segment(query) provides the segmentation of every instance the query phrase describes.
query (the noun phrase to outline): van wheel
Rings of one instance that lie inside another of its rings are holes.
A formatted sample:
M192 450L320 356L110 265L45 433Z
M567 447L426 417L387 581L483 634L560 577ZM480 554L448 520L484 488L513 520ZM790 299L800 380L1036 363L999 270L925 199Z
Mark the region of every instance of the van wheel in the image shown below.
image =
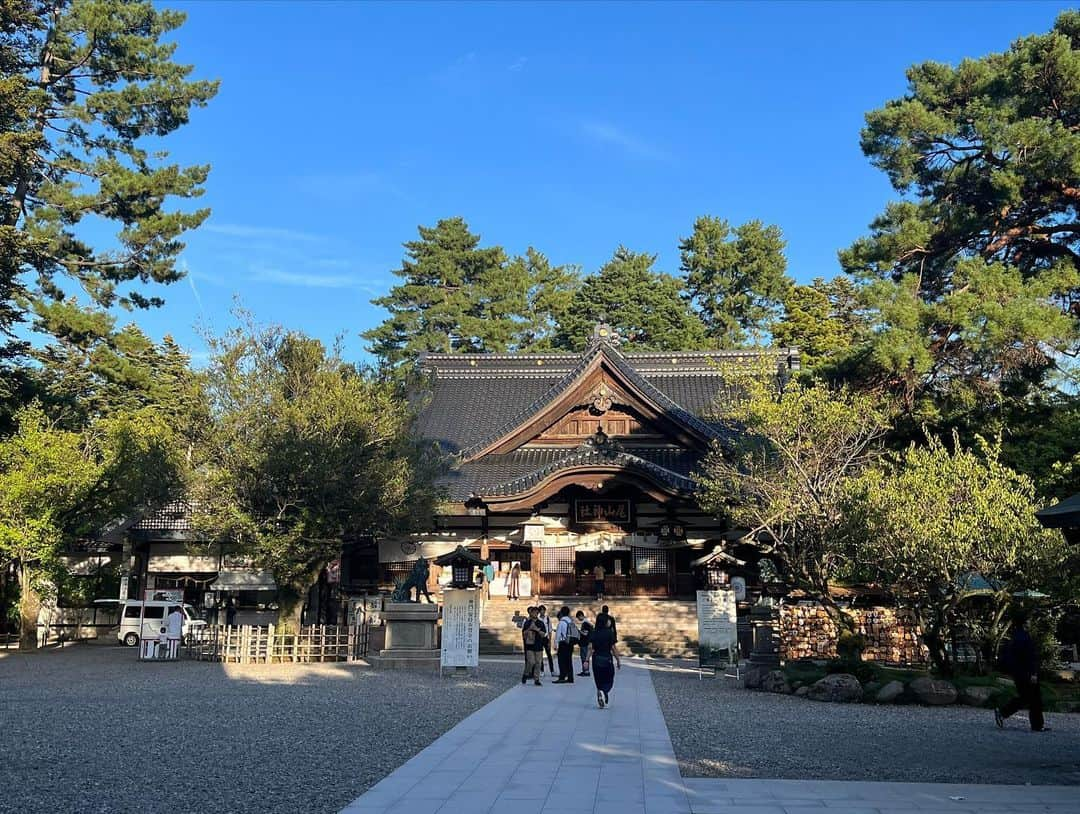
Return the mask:
M139 638L137 634L133 632L129 632L129 633L125 635L123 642L126 646L130 647L134 647L138 644Z

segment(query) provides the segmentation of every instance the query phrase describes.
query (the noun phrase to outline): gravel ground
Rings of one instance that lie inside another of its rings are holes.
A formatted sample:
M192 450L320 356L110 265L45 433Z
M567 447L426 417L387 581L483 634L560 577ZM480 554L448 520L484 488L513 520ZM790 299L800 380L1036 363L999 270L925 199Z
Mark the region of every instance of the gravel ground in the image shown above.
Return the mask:
M406 671L382 672L360 665L333 664L236 666L187 661L171 664L140 664L134 649L83 645L26 656L0 650L0 812L78 812L84 814L123 812L215 812L336 812L452 726L511 686L520 676L519 662L482 662L480 677L439 678L437 674Z
M743 690L731 679L707 677L699 682L697 673L656 670L652 676L683 776L981 783L1080 784L1080 714L1047 714L1047 723L1054 730L1046 733L1030 733L1025 712L1007 721L1005 732L995 729L991 711L959 706L939 708L813 702L801 698Z

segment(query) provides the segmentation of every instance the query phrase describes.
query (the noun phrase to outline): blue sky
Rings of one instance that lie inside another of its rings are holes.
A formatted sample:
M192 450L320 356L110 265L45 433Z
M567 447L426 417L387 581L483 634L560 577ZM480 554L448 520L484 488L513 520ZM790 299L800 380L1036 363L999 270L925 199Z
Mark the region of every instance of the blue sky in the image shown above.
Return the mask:
M189 239L183 258L190 279L165 288L166 306L134 318L156 338L169 331L200 360L204 350L195 324L227 328L234 295L263 322L276 322L327 339L342 333L349 358L365 359L358 333L383 319L369 299L386 291L417 225L460 214L485 241L519 254L532 244L555 261L595 270L619 244L659 254L659 269L678 271L677 243L700 214L780 224L788 241L790 272L800 281L837 274L836 250L856 239L892 195L885 177L864 159L857 144L864 113L905 92L904 68L926 59L950 62L1004 49L1018 36L1048 31L1062 3L659 3L527 4L224 2L168 3L190 15L177 34L179 60L195 64L197 77L221 79L220 94L167 142L175 161L213 164L203 203L214 209L211 219Z

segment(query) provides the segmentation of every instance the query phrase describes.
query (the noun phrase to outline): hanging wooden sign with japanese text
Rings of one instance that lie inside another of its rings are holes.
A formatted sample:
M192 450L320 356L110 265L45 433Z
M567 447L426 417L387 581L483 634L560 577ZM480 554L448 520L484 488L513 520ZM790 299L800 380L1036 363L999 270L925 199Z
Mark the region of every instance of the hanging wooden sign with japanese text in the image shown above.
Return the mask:
M480 611L479 592L474 589L444 589L443 594L443 617L440 667L479 667L479 643Z

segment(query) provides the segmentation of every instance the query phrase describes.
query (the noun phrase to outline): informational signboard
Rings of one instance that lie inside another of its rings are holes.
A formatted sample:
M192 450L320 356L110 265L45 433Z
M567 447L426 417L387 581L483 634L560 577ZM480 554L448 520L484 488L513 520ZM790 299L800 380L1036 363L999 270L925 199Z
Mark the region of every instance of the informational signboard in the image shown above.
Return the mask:
M440 668L455 667L479 667L480 600L478 591L473 589L446 589L443 593L443 618Z
M735 591L729 587L713 590L697 591L697 600L699 655L699 667L713 667L730 664L738 661L738 647Z
M628 525L631 521L632 504L630 500L606 499L574 500L574 520L577 525L595 527L620 527Z

